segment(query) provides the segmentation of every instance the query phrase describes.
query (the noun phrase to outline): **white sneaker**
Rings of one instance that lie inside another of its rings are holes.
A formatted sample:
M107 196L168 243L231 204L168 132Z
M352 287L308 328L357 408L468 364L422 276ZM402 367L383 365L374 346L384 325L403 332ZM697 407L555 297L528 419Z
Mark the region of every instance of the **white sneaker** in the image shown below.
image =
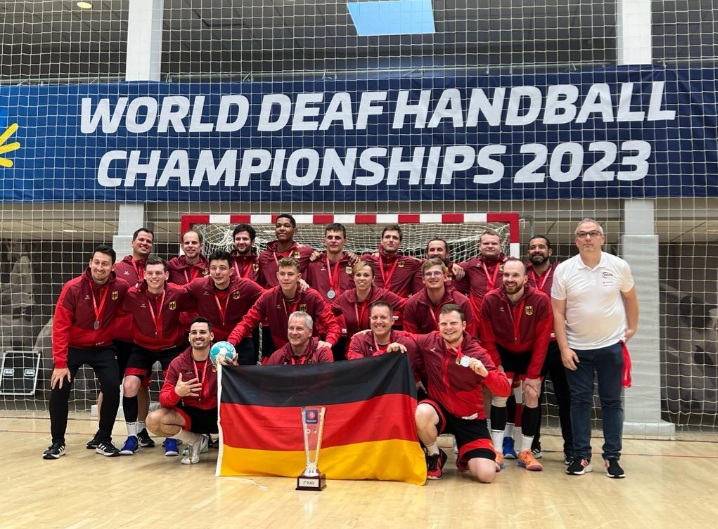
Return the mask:
M458 444L457 443L456 438L454 438L453 445L453 452L454 454L458 454L459 452Z
M181 463L185 465L195 464L199 463L200 459L200 453L207 447L208 443L208 436L203 434L198 442L194 443L187 448L189 448L188 455L181 460Z

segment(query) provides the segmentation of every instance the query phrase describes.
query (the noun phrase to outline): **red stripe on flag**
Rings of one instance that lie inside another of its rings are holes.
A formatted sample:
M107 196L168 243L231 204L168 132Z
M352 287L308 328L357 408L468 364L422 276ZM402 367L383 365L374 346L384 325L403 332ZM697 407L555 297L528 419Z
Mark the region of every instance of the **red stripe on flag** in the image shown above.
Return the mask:
M417 440L414 419L416 401L408 395L392 394L352 403L327 405L322 446L329 447L384 440L398 439L412 441ZM300 407L277 407L244 405L221 403L220 417L224 443L230 447L264 450L293 451L304 449L304 445Z

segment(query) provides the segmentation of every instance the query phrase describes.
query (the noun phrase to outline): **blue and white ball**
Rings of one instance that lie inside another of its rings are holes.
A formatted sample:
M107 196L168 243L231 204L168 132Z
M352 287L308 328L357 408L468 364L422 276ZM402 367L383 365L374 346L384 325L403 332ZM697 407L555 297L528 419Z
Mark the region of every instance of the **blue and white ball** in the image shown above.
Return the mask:
M217 365L217 355L224 355L228 361L233 361L237 356L235 347L232 343L225 341L221 341L216 343L211 347L210 352L210 359L213 364Z

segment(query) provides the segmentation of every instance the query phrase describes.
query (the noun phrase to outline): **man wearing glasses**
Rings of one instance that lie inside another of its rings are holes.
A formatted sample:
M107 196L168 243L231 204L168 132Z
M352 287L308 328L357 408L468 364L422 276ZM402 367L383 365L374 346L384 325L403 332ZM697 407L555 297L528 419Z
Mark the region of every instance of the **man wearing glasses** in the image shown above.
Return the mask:
M556 266L551 294L554 317L554 329L571 391L571 415L574 438L574 459L567 469L569 475L580 475L592 471L590 438L594 372L598 378L598 388L602 410L604 439L603 456L607 475L612 478L623 478L625 474L619 463L621 454L623 421L622 388L624 367L625 343L636 333L639 313L638 303L630 267L625 261L601 250L605 240L602 227L595 221L587 218L580 222L575 231L575 241L580 254Z

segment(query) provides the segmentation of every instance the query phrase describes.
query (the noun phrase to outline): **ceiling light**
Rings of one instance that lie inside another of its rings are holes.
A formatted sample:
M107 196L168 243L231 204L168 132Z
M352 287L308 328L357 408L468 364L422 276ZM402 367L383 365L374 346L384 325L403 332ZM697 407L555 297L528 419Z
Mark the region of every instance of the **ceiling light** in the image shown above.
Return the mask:
M92 3L87 1L79 1L78 0L77 5L80 9L92 9Z

